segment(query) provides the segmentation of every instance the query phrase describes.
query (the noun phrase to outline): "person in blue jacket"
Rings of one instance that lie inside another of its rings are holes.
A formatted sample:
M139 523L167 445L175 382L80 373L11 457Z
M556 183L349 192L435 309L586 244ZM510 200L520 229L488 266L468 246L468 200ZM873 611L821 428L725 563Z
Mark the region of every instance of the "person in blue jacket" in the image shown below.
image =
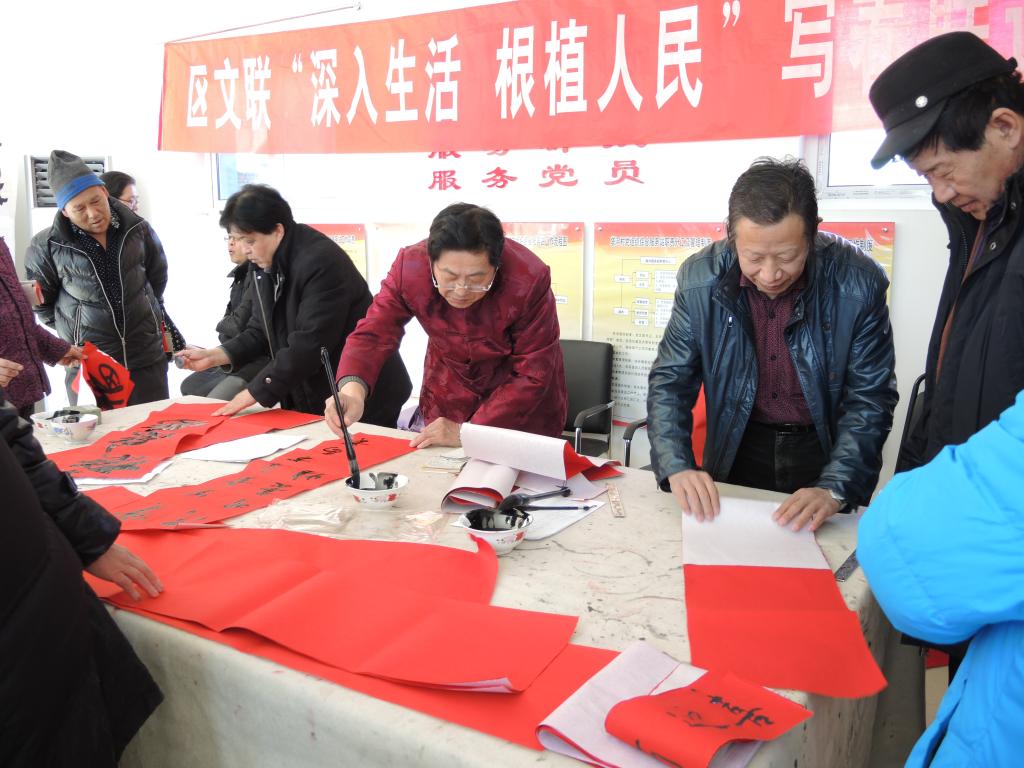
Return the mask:
M948 645L971 639L967 654L941 703L936 718L913 748L906 766L938 768L993 768L1022 765L1024 750L1024 392L1020 392L1014 405L963 444L944 448L928 465L895 476L866 512L859 526L858 557L878 600L895 628L931 642Z

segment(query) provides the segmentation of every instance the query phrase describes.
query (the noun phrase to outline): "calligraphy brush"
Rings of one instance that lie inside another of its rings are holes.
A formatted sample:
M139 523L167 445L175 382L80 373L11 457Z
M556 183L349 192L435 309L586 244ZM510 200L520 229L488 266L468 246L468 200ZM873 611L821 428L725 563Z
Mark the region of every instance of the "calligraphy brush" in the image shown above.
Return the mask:
M341 425L350 472L349 486L357 490L361 489L360 478L360 471L353 442L346 425L334 373L326 347L322 346L320 351L322 363L329 382L330 389Z

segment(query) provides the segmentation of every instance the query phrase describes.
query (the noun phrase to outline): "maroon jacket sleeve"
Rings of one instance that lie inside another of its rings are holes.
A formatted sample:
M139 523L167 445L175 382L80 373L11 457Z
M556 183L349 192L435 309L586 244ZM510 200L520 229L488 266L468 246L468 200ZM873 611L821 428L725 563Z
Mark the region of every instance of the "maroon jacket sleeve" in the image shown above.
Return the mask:
M546 270L533 286L528 297L528 306L510 332L512 338L511 375L485 399L471 419L472 423L521 429L526 428L539 434L558 435L563 431L566 415L566 391L555 298L550 289L550 272Z
M39 349L40 355L44 362L50 365L55 365L70 349L71 345L59 337L47 330L44 326L37 324L33 326L33 332Z
M347 376L358 376L372 391L385 361L397 350L404 334L404 328L414 314L402 297L402 284L406 249L402 248L366 314L346 339L336 374L337 379Z

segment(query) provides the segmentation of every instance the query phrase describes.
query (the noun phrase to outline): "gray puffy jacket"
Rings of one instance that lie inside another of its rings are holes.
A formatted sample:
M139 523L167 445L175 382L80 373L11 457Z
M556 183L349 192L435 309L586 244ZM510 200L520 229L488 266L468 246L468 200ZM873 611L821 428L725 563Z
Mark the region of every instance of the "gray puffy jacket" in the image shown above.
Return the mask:
M26 254L26 274L40 284L43 300L35 309L40 318L64 340L77 344L90 341L130 369L140 369L166 360L161 337L162 297L167 281L166 258L148 223L111 198L110 204L125 231L118 254L122 286L125 328L123 337L116 327L112 307L90 259L77 243L70 222L61 211L57 212L52 226L34 235Z

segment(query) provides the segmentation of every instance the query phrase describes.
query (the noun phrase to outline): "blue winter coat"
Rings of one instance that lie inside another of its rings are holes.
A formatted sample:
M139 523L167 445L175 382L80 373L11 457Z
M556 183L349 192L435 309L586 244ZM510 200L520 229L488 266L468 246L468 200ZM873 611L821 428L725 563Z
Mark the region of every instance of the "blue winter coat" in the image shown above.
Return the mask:
M880 265L844 239L819 232L805 268L807 283L797 301L784 335L822 448L829 458L815 485L832 490L854 504L867 503L875 487L898 396L894 371L894 349L886 298L888 281ZM648 428L654 473L665 491L668 477L682 470L697 468L691 445L692 410L702 383L706 391L707 435L702 467L717 481L727 480L754 405L758 382L758 364L750 312L740 282L738 259L724 239L691 256L680 268L672 313L649 377Z
M936 768L1015 768L1024 762L1024 391L1013 406L962 445L946 447L931 462L915 470L897 475L870 506L859 526L858 557L881 606L897 629L936 644L952 644L973 638L965 658L939 708L937 717L915 746L906 765Z

